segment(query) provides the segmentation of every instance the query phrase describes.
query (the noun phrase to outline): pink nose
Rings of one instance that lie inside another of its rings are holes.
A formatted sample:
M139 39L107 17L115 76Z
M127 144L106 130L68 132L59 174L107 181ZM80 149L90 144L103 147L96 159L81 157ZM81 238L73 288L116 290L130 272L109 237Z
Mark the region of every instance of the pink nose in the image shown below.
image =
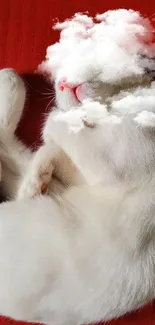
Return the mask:
M60 81L58 86L59 88L59 90L64 91L66 89L73 89L73 87L68 84L65 79L64 79Z
M71 90L77 100L80 102L79 95L79 91L81 87L81 85L75 86L73 86L69 85L65 79L64 79L59 82L58 87L60 91L65 91L63 90L67 89Z

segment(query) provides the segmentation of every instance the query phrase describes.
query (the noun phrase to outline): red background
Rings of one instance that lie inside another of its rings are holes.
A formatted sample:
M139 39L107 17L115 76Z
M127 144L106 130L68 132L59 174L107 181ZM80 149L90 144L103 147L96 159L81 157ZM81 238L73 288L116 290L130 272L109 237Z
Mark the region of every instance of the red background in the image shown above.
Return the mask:
M46 47L57 40L58 34L52 30L53 19L57 17L61 20L71 16L76 12L88 11L92 14L101 13L109 9L116 9L122 7L130 9L140 10L142 14L145 14L152 18L155 11L155 0L113 0L104 2L103 0L41 0L0 0L0 68L9 67L16 69L19 73L23 74L27 87L27 101L25 107L24 115L19 127L18 134L27 144L35 146L38 143L40 128L45 113L50 100L49 98L51 86L34 73L39 63L44 59ZM135 313L126 316L122 319L116 321L116 325L148 325L155 324L154 306L151 303L150 305ZM4 318L0 318L0 325L16 325L16 322ZM114 325L115 321L109 323Z

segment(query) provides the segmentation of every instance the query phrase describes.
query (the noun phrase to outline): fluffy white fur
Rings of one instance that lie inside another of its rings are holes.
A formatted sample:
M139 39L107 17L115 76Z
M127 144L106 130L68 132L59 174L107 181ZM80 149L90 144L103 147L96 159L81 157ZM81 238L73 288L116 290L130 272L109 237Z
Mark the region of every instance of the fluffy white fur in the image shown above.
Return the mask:
M155 297L155 176L154 172L155 160L155 126L135 121L136 116L144 110L153 114L155 109L152 101L149 105L149 97L142 96L143 91L147 95L150 90L154 93L154 87L150 79L144 75L130 74L109 85L109 81L97 79L93 69L87 80L80 76L83 85L87 83L92 91L88 102L77 100L71 88L60 91L56 72L55 83L58 109L48 115L43 132L44 144L31 161L31 155L24 150L24 162L29 162L25 177L21 173L17 188L12 196L17 195L18 200L1 204L0 213L0 313L18 319L59 325L80 324L115 318L146 303ZM19 112L13 104L15 95L24 100L23 86L13 88L9 78L6 84L10 98L4 112L8 112L8 119L12 112L17 123ZM1 117L0 124L2 131L3 145L8 148L7 136L8 121L4 129ZM42 190L44 185L49 186L50 196L39 196L29 198ZM78 115L77 111L81 113L82 127L73 129ZM105 109L100 123L100 110L95 116L95 108L98 103ZM78 21L84 20L87 24L91 24L90 18L78 16ZM142 92L140 98L142 110L137 102L136 91ZM123 21L132 18L129 11L125 16L120 12ZM131 96L132 101L128 100L128 109L120 103ZM117 12L111 12L112 23L117 17ZM79 98L88 99L83 89ZM2 71L2 75L10 75L10 71ZM49 185L53 174L57 179ZM10 138L15 140L12 130ZM19 153L18 145L14 150ZM20 80L14 73L14 79ZM138 16L133 11L133 18ZM12 158L9 151L7 156ZM20 164L17 158L18 169ZM76 73L74 84L76 84Z
M25 174L25 170L28 166L30 155L29 151L16 137L14 133L17 127L19 121L21 117L25 101L26 92L24 84L21 78L17 74L14 70L10 69L5 69L0 71L0 101L1 105L0 110L0 152L1 174L0 193L8 199L13 198L17 195L17 190L21 181L21 179Z

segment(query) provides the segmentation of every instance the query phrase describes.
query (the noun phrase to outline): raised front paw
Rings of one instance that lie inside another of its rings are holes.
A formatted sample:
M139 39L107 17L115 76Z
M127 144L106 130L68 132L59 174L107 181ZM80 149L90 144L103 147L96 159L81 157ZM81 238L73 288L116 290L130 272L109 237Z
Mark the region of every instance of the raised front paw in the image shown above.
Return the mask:
M26 179L20 188L17 195L17 199L19 200L27 198L30 198L35 196L39 194L41 194L41 184L36 182L32 182L31 180L27 179L27 181Z
M30 198L41 194L45 194L47 192L49 184L51 183L52 176L53 170L53 166L51 163L46 169L42 168L41 167L38 171L38 173L29 173L22 183L17 195L17 199L19 200L27 198Z

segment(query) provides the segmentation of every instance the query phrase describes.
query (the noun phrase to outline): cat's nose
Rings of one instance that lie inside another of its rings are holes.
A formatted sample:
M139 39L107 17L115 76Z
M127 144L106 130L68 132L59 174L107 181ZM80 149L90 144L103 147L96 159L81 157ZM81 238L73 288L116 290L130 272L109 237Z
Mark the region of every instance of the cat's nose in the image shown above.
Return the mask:
M72 90L71 91L74 95L76 99L80 102L79 96L78 96L81 85L74 86L69 84L64 78L63 80L62 80L58 83L58 87L60 91L64 91L66 89Z
M64 79L60 81L58 85L59 90L64 91L66 89L73 89L73 87L67 83L68 82Z

